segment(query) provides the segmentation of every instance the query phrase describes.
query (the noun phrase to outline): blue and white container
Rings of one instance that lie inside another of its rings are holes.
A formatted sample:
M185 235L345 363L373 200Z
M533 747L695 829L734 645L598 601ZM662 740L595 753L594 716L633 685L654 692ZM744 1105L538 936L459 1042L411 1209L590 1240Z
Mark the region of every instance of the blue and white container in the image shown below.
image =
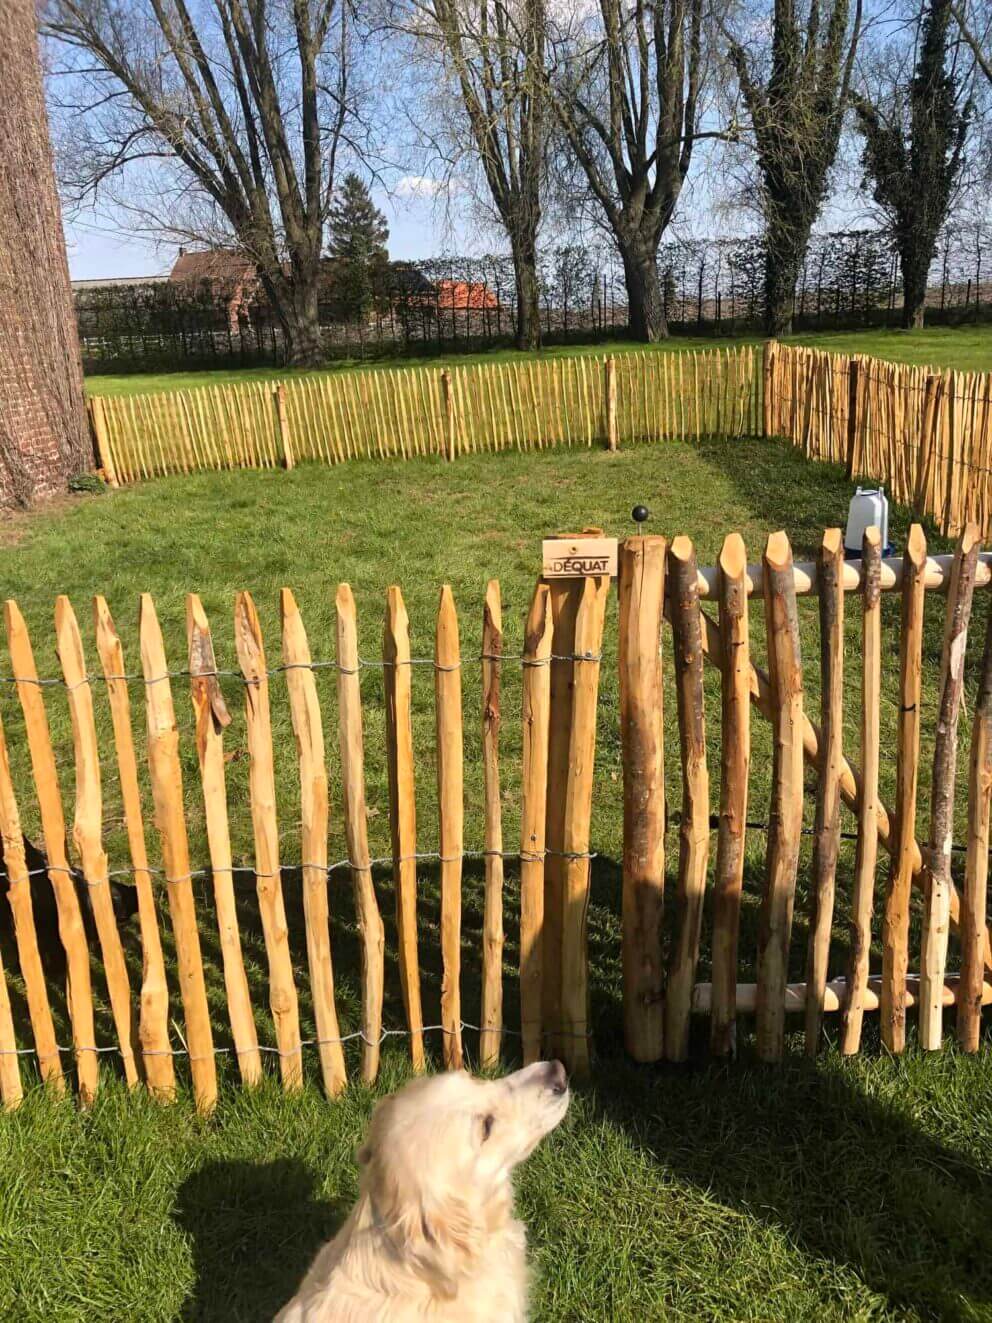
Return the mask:
M891 554L888 533L888 501L883 488L867 489L859 486L850 503L844 542L846 559L861 559L864 533L867 528L874 526L879 529L883 556Z

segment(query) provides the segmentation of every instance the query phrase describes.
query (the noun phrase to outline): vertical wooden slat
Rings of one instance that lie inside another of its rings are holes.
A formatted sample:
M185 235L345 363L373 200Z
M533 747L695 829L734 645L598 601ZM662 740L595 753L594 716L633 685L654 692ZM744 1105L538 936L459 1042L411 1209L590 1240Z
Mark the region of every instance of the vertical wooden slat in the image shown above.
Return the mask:
M839 527L824 531L817 559L817 587L819 614L821 675L821 758L817 790L810 899L809 931L806 974L805 1045L806 1055L815 1055L819 1045L833 921L837 863L840 839L840 769L843 752L844 594L842 582L844 557L843 538Z
M73 839L80 858L102 956L107 988L125 1076L130 1087L138 1083L138 1073L134 1050L136 1027L129 978L110 891L108 860L102 844L103 813L100 768L92 695L78 623L67 596L56 598L55 625L57 650L64 677L72 727L75 769L75 806Z
M16 601L7 600L5 613L10 659L23 715L39 808L49 876L55 894L59 934L66 955L67 975L67 996L81 1100L85 1105L92 1101L97 1088L98 1075L89 956L80 905L70 870L66 847L66 830L60 789L44 703L27 627Z
M943 990L950 920L951 856L958 722L963 694L965 654L979 548L978 529L973 525L966 525L956 549L948 588L932 778L930 840L924 863L924 903L919 1006L920 1046L926 1050L938 1050L942 1046Z
M402 369L397 369L391 376L392 391L394 407L398 420L398 434L400 450L404 458L416 453L415 439L411 431L406 406L406 372Z
M226 787L223 729L231 722L216 676L217 669L209 623L198 596L190 593L186 600L186 626L192 703L196 722L196 744L204 803L205 819L226 996L235 1051L242 1080L251 1085L261 1080L262 1067L248 982L244 966L236 906Z
M777 417L774 398L775 380L775 362L777 343L774 339L764 341L762 360L762 428L761 435L766 438L775 435L777 430Z
M155 808L155 821L160 837L174 935L179 982L184 1009L187 1042L197 1109L208 1113L215 1106L217 1091L216 1067L192 885L187 833L183 809L183 792L178 733L163 642L153 600L149 594L140 595L139 626L141 660L145 683L149 770Z
M553 627L549 586L538 582L525 626L522 685L522 776L520 892L520 995L522 1050L525 1065L540 1059L542 1043L543 956L545 907L545 864L549 734L551 703L551 652Z
M0 1100L6 1110L15 1110L23 1099L23 1093L13 1020L7 984L7 975L0 959Z
M601 645L610 579L604 575L584 578L575 620L575 661L571 727L569 741L563 836L564 869L562 894L561 991L562 1030L561 1053L566 1065L581 1079L589 1072L587 917L591 876L589 850Z
M485 832L485 883L480 1051L480 1063L483 1068L494 1067L499 1061L502 1034L503 894L503 846L499 767L500 705L500 688L503 639L500 586L496 579L487 584L483 616L482 649L482 711Z
M883 924L883 968L880 1007L882 1040L888 1051L899 1054L905 1048L906 982L908 963L909 907L916 852L915 830L918 777L924 605L924 576L927 554L925 537L919 523L910 527L903 559L900 641L900 672L896 761L896 796L892 825L891 864Z
M444 368L441 373L442 395L443 395L445 456L450 462L456 458L456 415L452 374L449 368Z
M605 360L604 386L605 394L605 412L608 450L612 452L617 450L619 433L617 413L617 384L616 361L614 355L608 355Z
M542 1002L546 1050L551 1055L558 1054L562 1021L561 994L562 926L565 862L563 858L565 813L570 733L572 723L575 629L581 586L578 580L553 580L548 588L553 623L552 658L550 668L550 721L547 779L546 838L547 855L544 872L544 933L542 955L544 989Z
M328 783L322 720L308 639L295 598L287 587L281 590L282 653L299 764L301 799L301 835L303 902L308 962L322 1076L326 1092L333 1097L340 1093L346 1085L346 1072L335 998L329 927L328 885Z
M664 1024L661 928L664 899L665 847L665 811L661 626L664 605L666 542L662 537L630 537L622 544L619 568L619 654L620 710L624 795L624 841L622 875L622 948L624 1039L627 1052L638 1061L656 1061L662 1055Z
M440 841L442 978L441 1011L444 1039L444 1061L447 1069L460 1069L462 1064L460 978L461 900L463 837L463 764L461 663L457 614L450 587L446 584L441 590L436 629L435 668L438 812Z
M244 678L247 744L250 758L249 783L255 854L256 886L269 972L269 1001L274 1023L283 1085L288 1089L302 1088L302 1060L297 993L294 980L282 888L267 665L259 619L250 592L238 592L235 603L235 632L237 657Z
M531 448L544 449L543 431L541 417L540 401L534 379L533 366L528 360L522 360L516 364L521 381L525 378L529 387L532 425L530 435L532 439Z
M709 785L706 761L703 689L703 655L696 555L692 542L684 535L673 539L668 551L668 589L672 627L682 779L682 797L678 881L676 895L677 929L670 957L665 1012L665 1051L668 1060L683 1061L688 1054L691 1001L697 963L709 845Z
M847 998L844 1008L840 1050L846 1055L856 1053L860 1046L865 994L868 982L872 911L878 843L878 789L880 754L881 646L880 572L881 560L880 532L876 527L865 529L862 553L863 630L862 635L861 772L861 798L858 815L858 834L851 904L851 937L847 976Z
M986 933L985 921L989 859L990 817L992 810L992 612L989 612L980 679L973 723L970 757L967 844L964 887L962 891L959 924L961 971L958 995L956 1031L958 1043L963 1051L976 1052L979 1046L984 968L983 956Z
M286 395L286 387L284 383L278 383L274 390L277 426L284 467L288 470L294 469L294 462Z
M119 483L114 463L103 399L95 394L89 401L89 410L98 452L107 483L112 488L117 488Z
M362 946L362 1080L370 1084L378 1074L380 1055L384 982L384 929L373 885L368 845L362 719L356 606L350 585L340 584L336 595L339 733L345 835L355 895L355 905Z
M65 1083L35 926L30 876L26 859L21 821L11 774L3 723L0 717L0 838L2 842L3 864L7 877L7 897L11 908L17 952L40 1073L44 1082L59 1094L65 1092Z
M142 980L140 996L139 1031L146 1085L153 1094L167 1100L174 1095L175 1078L169 1031L169 995L151 872L148 861L123 649L107 603L101 595L93 600L94 625L97 647L106 683L113 727L120 786L137 898L142 951Z
M763 558L763 590L768 641L769 677L773 706L773 749L772 800L769 818L765 889L762 901L758 943L756 1029L758 1057L773 1062L782 1056L784 1029L784 1001L803 811L803 692L798 623L791 547L784 532L770 534Z
M387 590L383 645L387 757L389 781L390 817L398 942L398 962L405 1013L410 1034L411 1058L414 1070L419 1073L425 1066L417 923L417 903L415 761L412 724L412 678L408 614L400 589L394 585Z
M723 651L721 669L721 796L714 889L712 955L713 998L709 1047L715 1056L725 1056L733 1051L736 1013L737 957L743 879L750 751L751 668L750 663L746 549L740 534L732 533L725 538L718 562L719 631Z

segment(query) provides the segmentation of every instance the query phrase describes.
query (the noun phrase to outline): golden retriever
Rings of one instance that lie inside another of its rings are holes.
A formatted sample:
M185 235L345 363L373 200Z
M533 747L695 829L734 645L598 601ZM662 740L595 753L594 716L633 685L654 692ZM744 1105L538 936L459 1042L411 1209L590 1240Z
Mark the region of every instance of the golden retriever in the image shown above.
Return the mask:
M461 1071L419 1079L378 1105L358 1159L361 1171L359 1199L338 1236L320 1251L293 1300L277 1315L277 1323L525 1323L527 1312L526 1230L514 1217L511 1172L563 1118L569 1105L568 1078L560 1062L541 1062L496 1081L477 1080Z

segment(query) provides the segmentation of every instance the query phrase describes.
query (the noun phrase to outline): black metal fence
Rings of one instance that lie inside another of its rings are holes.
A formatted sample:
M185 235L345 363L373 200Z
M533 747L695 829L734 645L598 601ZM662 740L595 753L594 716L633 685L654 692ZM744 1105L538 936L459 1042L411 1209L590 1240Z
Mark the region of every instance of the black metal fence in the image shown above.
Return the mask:
M217 286L162 283L77 288L75 300L85 368L89 372L277 364L284 358L284 336L262 296L233 299ZM356 321L337 320L330 300L320 303L320 315L328 357L369 358L508 344L514 331L515 293L512 266L507 256L487 255L390 264L383 272L367 315ZM722 240L682 240L661 246L659 268L670 327L677 333L724 335L759 330L763 319L764 254L760 236ZM861 230L819 235L812 240L797 286L794 312L797 329L822 329L881 325L899 322L902 298L898 258L888 234ZM622 269L616 254L604 246L567 246L543 251L540 261L542 332L549 342L618 336L626 329L628 312ZM942 237L932 270L927 314L930 321L977 320L992 315L992 220L950 228Z

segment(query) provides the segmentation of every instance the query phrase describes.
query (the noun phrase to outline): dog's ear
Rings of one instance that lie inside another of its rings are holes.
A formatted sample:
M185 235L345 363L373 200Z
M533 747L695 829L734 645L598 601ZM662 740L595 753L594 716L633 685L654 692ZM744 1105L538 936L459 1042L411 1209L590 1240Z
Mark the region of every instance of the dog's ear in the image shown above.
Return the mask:
M394 1154L389 1162L383 1161L377 1151L367 1151L364 1182L369 1190L375 1212L397 1255L411 1266L429 1283L435 1294L450 1299L456 1296L460 1279L470 1271L484 1244L485 1228L481 1209L472 1200L469 1192L455 1192L424 1185L422 1169Z

